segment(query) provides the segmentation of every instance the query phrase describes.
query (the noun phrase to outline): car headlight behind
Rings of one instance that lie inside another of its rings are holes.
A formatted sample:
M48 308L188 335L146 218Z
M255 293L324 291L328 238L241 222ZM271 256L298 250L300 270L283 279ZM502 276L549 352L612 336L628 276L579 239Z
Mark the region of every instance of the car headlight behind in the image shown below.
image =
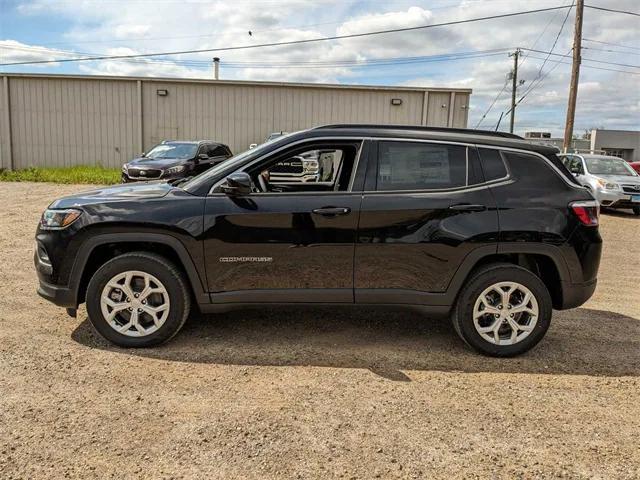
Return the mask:
M606 180L602 179L597 179L597 182L600 187L601 188L607 190L621 190L620 185L614 182L607 182Z
M44 230L58 230L65 229L77 220L81 216L82 212L81 210L73 209L62 209L58 210L54 209L46 209L41 217L40 228Z
M126 174L128 173L128 166L127 164L123 164L122 168L122 172Z
M169 175L177 173L179 173L185 170L185 166L183 165L179 165L177 166L171 167L165 170L164 173L165 175Z

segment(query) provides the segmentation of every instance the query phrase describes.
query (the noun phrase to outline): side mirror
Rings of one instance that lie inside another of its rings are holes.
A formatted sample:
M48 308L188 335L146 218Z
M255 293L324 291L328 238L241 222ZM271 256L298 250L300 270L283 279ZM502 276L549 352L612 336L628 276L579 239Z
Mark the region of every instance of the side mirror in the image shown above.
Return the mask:
M224 181L220 186L222 192L228 195L246 195L251 193L251 177L245 172L234 172L226 177Z
M210 157L206 154L202 153L197 156L197 159L202 160L208 160L209 158Z
M144 152L142 152L140 156L142 158L146 157L146 153Z
M250 143L249 149L252 149L257 147L257 144L256 143L252 143L251 145Z

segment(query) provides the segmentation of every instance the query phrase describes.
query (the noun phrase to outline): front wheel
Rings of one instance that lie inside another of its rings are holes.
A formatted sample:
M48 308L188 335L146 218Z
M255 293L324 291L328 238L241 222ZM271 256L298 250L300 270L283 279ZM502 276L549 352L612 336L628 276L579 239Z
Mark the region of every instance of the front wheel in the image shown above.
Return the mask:
M634 214L638 216L640 216L640 207L633 207L632 209Z
M469 345L483 354L500 357L507 357L519 355L534 347L544 336L549 327L552 313L552 302L549 292L540 278L524 268L510 264L493 264L476 271L463 288L452 313L452 321L458 335Z
M157 345L168 340L178 332L186 320L190 309L190 297L185 278L181 271L164 257L158 255L141 252L134 252L121 255L107 262L98 269L92 277L87 288L86 303L89 319L98 332L109 341L121 347L145 347Z

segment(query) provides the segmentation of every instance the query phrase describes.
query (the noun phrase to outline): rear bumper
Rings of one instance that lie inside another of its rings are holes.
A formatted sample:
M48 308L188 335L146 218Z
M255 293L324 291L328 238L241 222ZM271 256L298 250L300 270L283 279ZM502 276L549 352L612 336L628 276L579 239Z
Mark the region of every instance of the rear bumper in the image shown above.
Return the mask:
M582 283L578 283L562 282L562 306L558 309L562 310L574 308L578 307L585 303L593 294L596 288L597 280L591 280L593 281Z

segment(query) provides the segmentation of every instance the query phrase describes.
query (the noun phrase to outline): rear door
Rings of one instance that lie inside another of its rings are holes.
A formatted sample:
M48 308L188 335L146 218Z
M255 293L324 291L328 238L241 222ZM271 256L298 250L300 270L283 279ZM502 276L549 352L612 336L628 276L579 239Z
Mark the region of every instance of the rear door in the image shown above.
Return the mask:
M356 247L354 284L356 303L392 303L433 304L434 294L445 293L454 275L466 257L476 249L483 248L495 251L498 232L498 218L493 197L484 181L476 148L472 145L400 140L380 140L376 142L376 161L371 162L367 174L361 209Z

